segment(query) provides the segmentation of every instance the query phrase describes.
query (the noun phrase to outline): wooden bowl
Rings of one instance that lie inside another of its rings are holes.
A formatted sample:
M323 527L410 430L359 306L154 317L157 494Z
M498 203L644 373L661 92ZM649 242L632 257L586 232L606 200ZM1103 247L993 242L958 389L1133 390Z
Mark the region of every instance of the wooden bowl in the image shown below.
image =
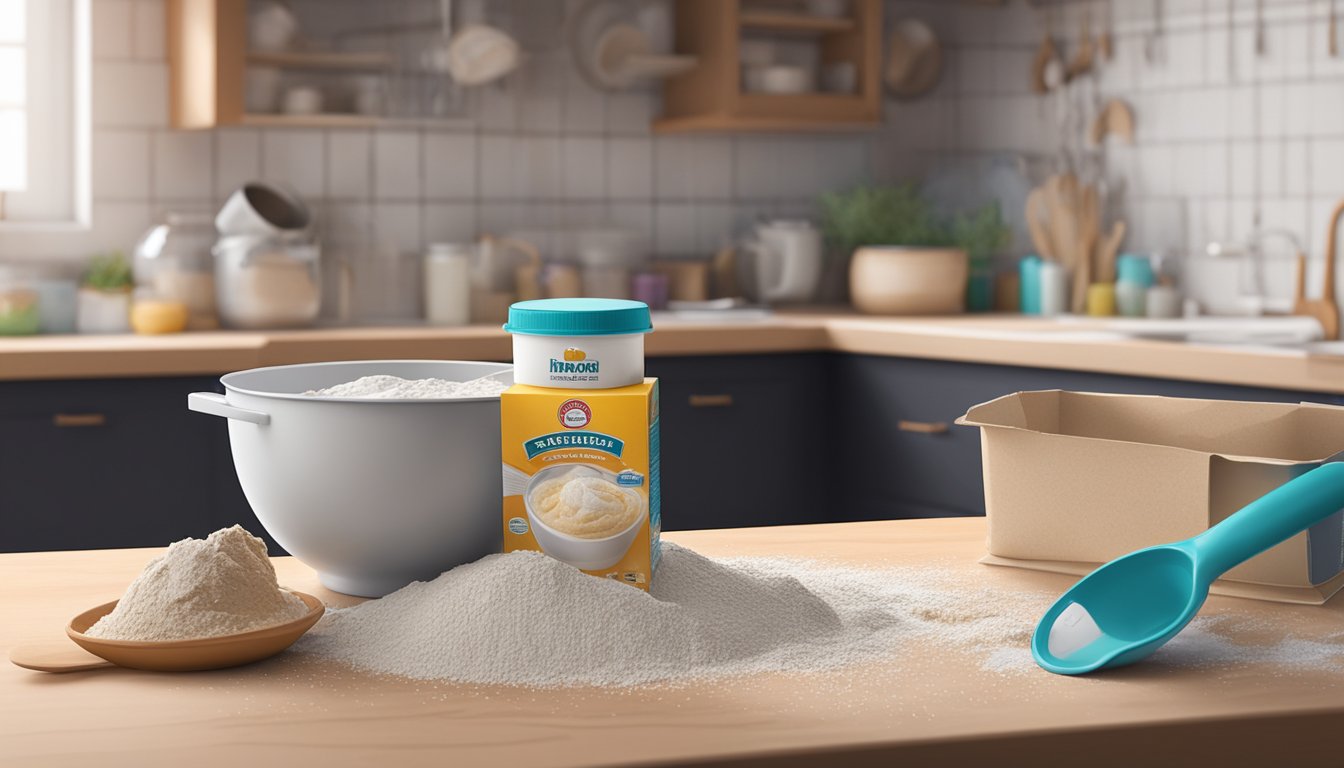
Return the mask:
M850 293L852 303L859 311L870 314L899 315L934 315L964 312L969 266L967 254L956 248L878 246L857 248L850 265Z
M177 672L227 668L259 661L279 653L294 643L318 621L325 612L325 606L317 597L293 591L310 609L303 617L286 623L247 632L224 636L180 641L155 642L114 640L91 637L84 633L96 622L115 608L118 601L113 601L85 611L72 619L66 629L69 638L89 652L119 666L143 670Z

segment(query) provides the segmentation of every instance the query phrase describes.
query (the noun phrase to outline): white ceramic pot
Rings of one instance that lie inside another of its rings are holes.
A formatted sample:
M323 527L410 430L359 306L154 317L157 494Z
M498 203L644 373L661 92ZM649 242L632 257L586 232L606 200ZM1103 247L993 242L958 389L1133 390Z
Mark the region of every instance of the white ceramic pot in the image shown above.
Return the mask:
M228 418L230 445L239 482L259 521L283 548L317 571L322 584L336 591L359 596L381 596L417 580L429 580L454 567L502 549L502 481L500 455L500 402L498 397L440 400L371 400L307 397L301 393L378 374L463 381L510 368L506 363L411 361L334 362L262 368L228 374L221 379L227 394L193 393L188 398L189 409Z
M531 478L523 495L525 508L533 535L545 554L582 570L597 571L608 569L620 562L632 545L644 522L649 519L647 511L637 516L632 524L619 533L603 538L589 539L573 536L550 528L537 515L532 507L531 498L532 491L539 483L558 475L569 474L575 471L577 465L567 464L542 470ZM599 476L615 485L615 475L597 467L579 465L592 474ZM635 494L633 490L626 489L628 493Z
M78 333L97 334L130 333L130 322L131 290L107 291L93 288L81 287L77 294L76 324Z
M862 312L873 314L912 315L931 315L964 312L969 266L967 254L960 249L928 247L869 246L856 249L850 267L850 294L853 305Z

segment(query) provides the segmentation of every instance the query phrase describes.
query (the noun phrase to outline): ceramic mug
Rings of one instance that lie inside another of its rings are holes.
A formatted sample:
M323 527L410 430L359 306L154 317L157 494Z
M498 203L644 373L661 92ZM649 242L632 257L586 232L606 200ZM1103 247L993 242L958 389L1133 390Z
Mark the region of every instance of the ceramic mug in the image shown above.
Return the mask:
M760 223L757 227L755 239L746 243L745 250L752 254L749 262L755 272L753 281L749 281L756 289L757 298L765 303L804 302L810 300L817 287L822 265L822 240L820 232L809 222L800 220L778 220Z

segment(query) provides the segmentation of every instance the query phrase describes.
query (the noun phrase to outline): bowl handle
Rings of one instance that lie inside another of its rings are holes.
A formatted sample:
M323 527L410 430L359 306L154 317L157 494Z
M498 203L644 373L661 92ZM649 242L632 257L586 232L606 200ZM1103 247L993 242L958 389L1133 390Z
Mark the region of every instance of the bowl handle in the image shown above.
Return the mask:
M266 413L237 407L229 404L223 395L211 392L197 392L188 394L188 408L194 411L252 423L260 425L267 425L270 421L270 415Z

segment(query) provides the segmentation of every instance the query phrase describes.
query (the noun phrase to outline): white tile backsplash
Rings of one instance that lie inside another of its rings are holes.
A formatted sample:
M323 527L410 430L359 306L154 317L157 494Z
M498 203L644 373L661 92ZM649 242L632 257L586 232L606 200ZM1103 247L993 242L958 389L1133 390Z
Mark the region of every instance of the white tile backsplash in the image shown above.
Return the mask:
M421 173L420 134L408 131L378 131L374 137L374 196L381 200L411 200L419 198L421 189Z
M478 173L478 142L475 134L457 133L449 134L432 132L425 135L424 146L423 192L426 198L437 199L471 200L476 196Z
M93 56L100 59L124 59L131 58L133 54L133 34L132 30L135 0L100 0L91 6L93 13L90 29L90 43Z
M155 197L179 200L211 200L213 193L213 184L211 173L213 166L213 134L205 132L164 131L154 134L153 151L153 180Z
M137 59L160 60L166 57L165 3L160 0L136 0L133 11L132 52Z
M248 181L261 177L261 134L255 129L227 128L216 131L215 149L214 192L216 200L222 202L228 195Z
M92 70L92 120L95 127L163 127L167 126L168 110L167 83L168 77L167 67L165 63L109 60L100 62Z
M327 155L326 194L329 198L351 199L365 199L369 194L373 162L373 137L370 131L336 131L327 135L326 148Z
M605 172L606 176L606 192L609 199L618 202L627 202L633 200L648 201L653 197L653 141L645 138L611 138L605 142L606 154Z
M325 142L327 134L321 131L305 130L264 131L262 150L263 165L262 172L266 179L285 183L301 195L320 198L325 192L326 162Z
M601 139L584 137L566 137L561 140L560 150L562 159L561 178L564 198L571 200L603 200L606 194L606 173L605 168L606 156L604 143Z
M92 188L95 197L105 200L148 200L151 196L150 172L153 166L151 162L151 134L138 131L112 130L97 130L92 135L92 153L103 160L93 165Z

